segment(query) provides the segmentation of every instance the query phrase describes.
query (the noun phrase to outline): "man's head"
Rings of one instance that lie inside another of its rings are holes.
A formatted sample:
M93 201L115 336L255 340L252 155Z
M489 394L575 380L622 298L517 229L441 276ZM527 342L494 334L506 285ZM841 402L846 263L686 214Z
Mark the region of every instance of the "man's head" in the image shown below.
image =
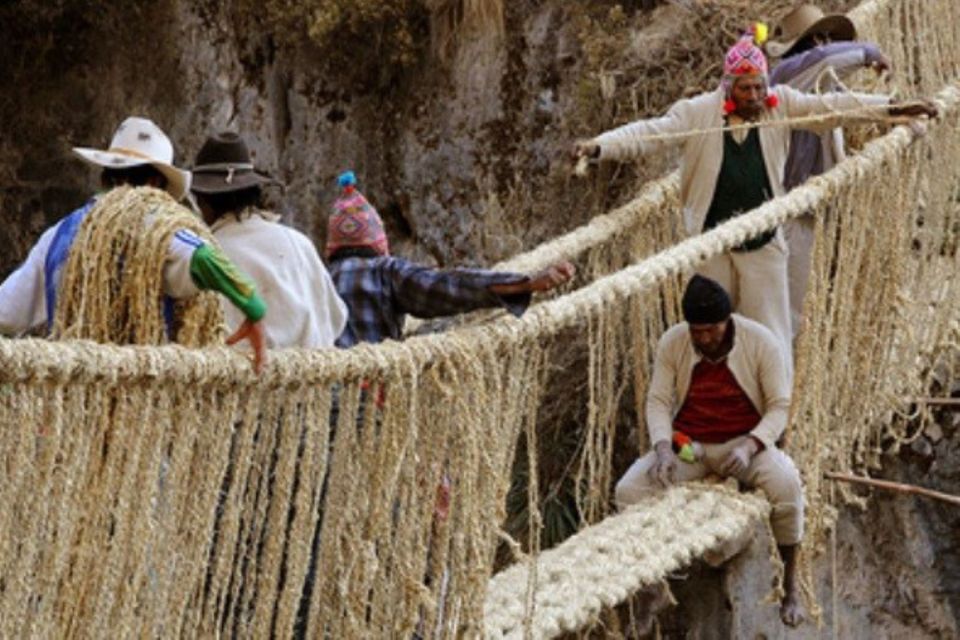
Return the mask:
M707 357L715 357L721 355L729 327L732 305L728 294L717 282L696 274L689 282L683 296L682 303L683 315L688 324L692 342L697 349Z
M245 141L236 132L222 132L208 137L197 155L193 172L193 184L191 188L208 224L229 213L238 213L248 208L261 206L261 186L272 181L254 169L251 155Z
M742 75L733 80L730 90L729 97L734 106L734 112L743 119L750 120L756 119L767 106L768 91L766 77L758 75Z
M810 4L805 4L797 7L784 16L774 30L772 39L766 43L765 47L770 56L786 58L803 52L817 46L835 41L851 41L857 38L855 26L851 20L842 14L826 15L820 8Z
M148 119L137 117L129 117L121 123L114 134L108 149L104 150L82 147L73 148L74 153L83 160L102 169L101 182L104 187L110 188L124 184L135 186L152 186L165 189L178 201L184 196L190 184L190 173L173 166L173 147L171 141L157 125Z
M357 181L353 171L346 171L339 176L337 182L341 194L333 204L334 211L328 221L327 241L325 254L328 259L340 254L345 255L359 251L384 256L389 255L389 245L382 221L377 211L356 188Z
M754 119L768 106L772 106L768 99L767 84L768 64L760 45L765 39L766 27L758 23L732 47L728 51L724 59L724 74L722 84L728 100L725 110L736 114L745 119Z

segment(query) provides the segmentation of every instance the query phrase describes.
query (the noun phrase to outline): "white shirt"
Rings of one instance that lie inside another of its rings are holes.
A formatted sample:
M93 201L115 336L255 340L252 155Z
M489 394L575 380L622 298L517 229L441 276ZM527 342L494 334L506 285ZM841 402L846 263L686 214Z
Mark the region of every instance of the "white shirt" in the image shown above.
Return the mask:
M254 281L267 306L267 315L263 318L268 348L298 347L309 348L332 347L346 325L347 307L337 293L335 287L312 242L303 234L274 220L270 214L263 212L250 212L241 216L227 215L212 224L212 231L226 256ZM224 304L224 312L231 331L235 330L245 318L233 305Z

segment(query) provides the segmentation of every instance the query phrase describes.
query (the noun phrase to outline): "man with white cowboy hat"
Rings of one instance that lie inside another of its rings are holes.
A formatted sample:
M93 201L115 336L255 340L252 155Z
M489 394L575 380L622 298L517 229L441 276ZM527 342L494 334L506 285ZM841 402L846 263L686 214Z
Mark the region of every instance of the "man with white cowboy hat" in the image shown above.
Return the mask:
M247 145L237 133L223 132L209 137L198 153L193 171L192 191L207 222L226 255L258 283L271 313L264 321L264 332L268 348L304 347L309 348L332 347L346 325L347 311L313 243L302 233L278 222L279 216L261 209L261 187L273 181L255 170ZM227 325L234 329L242 323L244 317L238 310L225 306Z
M48 331L52 327L61 273L82 222L95 207L97 195L84 205L44 232L31 250L25 262L0 285L0 334L16 336L47 326ZM261 319L267 308L253 286L213 247L188 230L180 229L172 236L164 269L164 295L174 299L190 298L203 290L215 290L228 298L243 311L247 321L242 331L230 337L228 342L246 338L254 345L256 369L260 367L265 357ZM173 146L166 134L151 120L130 116L118 127L107 150L74 147L74 153L83 160L102 169L100 181L104 190L123 185L138 187L147 186L164 189L177 200L181 200L190 184L190 173L173 165Z
M870 68L879 73L889 70L890 62L875 43L856 42L857 33L854 23L844 15L827 15L815 5L803 4L784 16L773 35L780 39L767 41L765 49L771 56L783 58L770 72L770 84L784 84L804 92L834 92L841 88L840 83L860 69ZM840 127L819 134L798 130L793 132L784 172L784 186L789 190L830 169L845 158L843 133ZM789 247L788 278L793 334L797 334L801 324L803 299L806 293L814 231L814 220L812 214L789 220L784 226L784 234Z

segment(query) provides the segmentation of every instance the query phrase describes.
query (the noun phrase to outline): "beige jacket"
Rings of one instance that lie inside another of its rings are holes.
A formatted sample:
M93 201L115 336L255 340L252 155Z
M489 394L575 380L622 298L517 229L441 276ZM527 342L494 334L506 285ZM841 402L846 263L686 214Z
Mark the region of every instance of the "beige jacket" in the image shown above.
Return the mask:
M734 313L734 344L727 357L727 364L738 383L761 415L761 421L750 433L768 447L773 447L786 427L790 403L791 383L784 361L779 342L767 328L758 323ZM672 439L673 421L687 396L693 369L702 357L694 348L687 323L683 322L673 326L663 335L658 345L646 406L646 418L651 444Z
M677 102L663 117L637 121L602 134L593 140L601 149L601 159L625 160L671 146L682 145L681 180L681 198L684 208L684 221L688 233L693 235L701 233L713 197L723 158L723 105L725 98L723 89ZM763 120L770 121L833 113L833 117L802 127L818 133L840 126L844 111L871 106L879 111L889 103L889 97L880 95L841 93L818 95L802 93L783 84L769 90L779 99L779 106L765 111ZM768 176L775 198L784 195L783 173L789 149L791 128L787 126L766 126L758 129ZM680 134L696 130L711 130L703 134L663 140L651 140L643 138L664 134ZM858 112L857 117L866 118L872 114Z

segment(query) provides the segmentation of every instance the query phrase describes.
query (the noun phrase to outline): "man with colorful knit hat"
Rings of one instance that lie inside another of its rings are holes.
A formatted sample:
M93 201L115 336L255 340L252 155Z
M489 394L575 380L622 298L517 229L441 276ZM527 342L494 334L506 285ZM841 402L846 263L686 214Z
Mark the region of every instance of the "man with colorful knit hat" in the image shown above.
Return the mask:
M349 311L348 325L336 343L341 347L350 347L360 342L377 343L387 339L401 340L406 314L427 318L447 316L482 308L502 307L519 317L528 306L533 292L550 290L569 280L575 271L570 262L560 262L532 276L513 273L463 268L439 270L390 255L387 238L379 214L356 188L356 178L353 172L346 172L337 179L342 193L333 205L334 211L329 220L326 253L332 278Z
M769 330L761 324L731 312L732 304L727 292L715 281L696 275L689 282L681 302L685 321L668 329L659 342L646 402L646 421L653 450L636 461L616 485L615 500L621 509L635 503L648 493L677 482L697 480L711 474L734 478L749 487L760 487L771 502L771 526L785 565L781 616L786 625L797 626L804 618L797 581L796 549L802 539L804 502L800 476L792 460L775 445L787 425L791 390L790 379L779 342ZM690 454L678 458L673 445L692 443Z
M779 124L788 119L821 116L800 126L816 131L830 130L852 115L865 119L888 115L936 116L936 109L928 103L891 107L888 96L847 93L817 95L802 93L784 85L768 87L767 61L757 42L765 39L765 26L757 25L728 51L724 59L724 73L720 86L715 90L678 102L662 117L637 121L574 145L573 156L578 159L625 160L671 146L681 146L681 196L685 226L690 235L706 231L785 193L783 174L790 143L790 127ZM738 312L767 326L779 338L790 370L792 366L792 332L787 289L787 248L780 229L763 232L727 253L712 258L699 270L720 283L729 291ZM729 127L746 124L751 126L730 131Z

